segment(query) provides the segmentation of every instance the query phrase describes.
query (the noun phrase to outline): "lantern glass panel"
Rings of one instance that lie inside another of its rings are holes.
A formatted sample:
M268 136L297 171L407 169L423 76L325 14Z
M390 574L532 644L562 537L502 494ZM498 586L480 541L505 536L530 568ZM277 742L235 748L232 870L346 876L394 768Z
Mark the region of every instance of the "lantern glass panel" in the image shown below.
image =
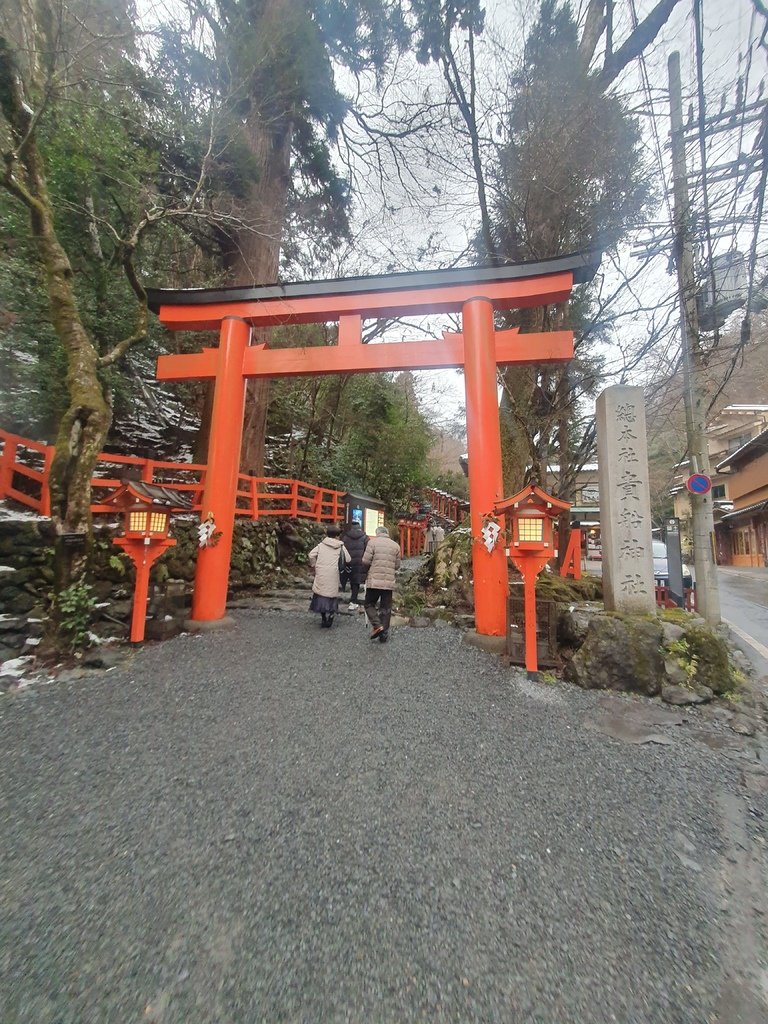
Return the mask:
M162 511L152 511L150 515L150 520L149 531L152 533L161 533L165 532L167 520L167 513Z
M543 526L544 522L543 518L537 516L533 517L521 517L518 524L519 532L519 540L522 542L543 542Z
M140 533L146 530L147 517L148 513L143 510L138 511L130 511L129 516L129 531L133 533Z

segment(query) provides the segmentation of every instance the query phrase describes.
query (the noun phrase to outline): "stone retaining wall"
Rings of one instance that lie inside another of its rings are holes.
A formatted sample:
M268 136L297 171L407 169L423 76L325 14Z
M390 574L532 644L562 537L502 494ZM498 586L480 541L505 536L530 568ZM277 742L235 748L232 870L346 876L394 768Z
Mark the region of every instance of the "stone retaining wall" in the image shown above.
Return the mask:
M0 520L0 662L23 653L33 653L36 639L42 635L53 577L51 541L46 535L47 521ZM276 519L236 522L230 574L230 588L232 592L278 586L303 584L307 578L306 558L309 551L325 533L325 528L313 522ZM91 579L96 601L92 631L98 637L127 638L131 611L134 575L131 561L110 541L116 530L101 527L96 531ZM171 534L178 542L156 564L152 572L153 595L149 611L163 612L163 595L167 581L181 581L172 588L189 596L198 552L197 520L180 520L173 522Z

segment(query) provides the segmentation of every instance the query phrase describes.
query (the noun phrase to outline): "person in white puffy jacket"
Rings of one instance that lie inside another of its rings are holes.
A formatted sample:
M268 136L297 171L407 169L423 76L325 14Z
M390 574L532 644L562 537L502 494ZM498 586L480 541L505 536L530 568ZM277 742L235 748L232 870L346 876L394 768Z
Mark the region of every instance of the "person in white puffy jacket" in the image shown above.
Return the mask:
M369 622L373 628L370 639L384 642L388 639L393 593L396 581L395 575L401 560L399 545L389 537L389 533L386 527L381 526L377 528L375 537L370 540L363 555L363 566L367 568L366 589L364 608Z
M343 557L345 564L350 562L350 554L339 538L340 530L337 525L333 524L327 528L327 536L309 553L308 560L315 573L310 611L321 614L321 628L331 628L334 616L338 609L340 584L340 561Z

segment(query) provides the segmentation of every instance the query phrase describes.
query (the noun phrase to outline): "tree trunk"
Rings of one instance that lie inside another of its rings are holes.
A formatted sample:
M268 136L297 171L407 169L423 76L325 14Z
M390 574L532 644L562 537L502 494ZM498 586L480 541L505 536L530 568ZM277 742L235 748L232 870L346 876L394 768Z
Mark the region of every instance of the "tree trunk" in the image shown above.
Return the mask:
M206 465L208 458L208 449L210 437L210 430L212 418L214 390L215 386L213 381L205 381L202 407L200 413L200 423L192 453L193 462L200 465Z
M224 261L234 285L265 284L277 282L281 241L284 229L286 201L290 180L290 163L292 132L290 121L272 127L264 124L255 105L244 127L244 137L259 170L240 214L249 227L230 237L230 244L224 252ZM247 383L241 461L241 470L258 476L264 475L267 410L269 402L269 379L255 379ZM254 333L254 344L268 342L269 329L257 329Z
M107 437L112 415L98 375L98 354L81 321L72 286L72 270L68 257L56 237L44 181L41 175L37 189L40 208L33 216L33 228L41 261L45 269L52 322L65 351L67 362L66 378L69 404L59 424L50 476L51 512L56 535L54 591L57 597L74 580L84 576L90 551L91 531L91 480L97 460ZM50 637L57 635L60 622L58 601L54 600L50 623ZM63 539L67 535L79 535L83 539L74 545Z
M546 427L539 383L540 370L536 367L518 366L513 365L500 371L503 389L500 407L502 442L502 456L505 493L514 494L528 483L543 484L546 471L547 452L542 458L541 444L536 442L536 434ZM522 334L526 332L539 332L547 329L545 308L522 309L512 318L515 322L509 322L509 326L519 326Z
M4 40L0 39L0 104L19 148L12 159L7 159L3 186L28 209L34 242L45 274L51 321L67 360L66 380L68 404L59 425L50 477L51 511L56 539L54 601L48 625L49 644L53 647L61 619L58 598L71 581L82 576L87 566L91 536L91 477L111 422L111 413L98 373L98 352L81 319L73 286L73 271L68 257L57 236L43 160L37 145L32 112L27 102L13 56ZM79 534L80 542L74 545L66 544L62 536Z

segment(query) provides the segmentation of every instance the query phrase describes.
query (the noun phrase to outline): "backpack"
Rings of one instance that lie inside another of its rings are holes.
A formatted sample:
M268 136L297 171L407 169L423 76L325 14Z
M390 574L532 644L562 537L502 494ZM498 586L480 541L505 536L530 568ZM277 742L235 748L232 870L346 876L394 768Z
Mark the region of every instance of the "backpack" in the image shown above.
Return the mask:
M351 571L350 567L345 558L345 549L343 544L339 551L338 567L340 578L343 579L345 575Z

